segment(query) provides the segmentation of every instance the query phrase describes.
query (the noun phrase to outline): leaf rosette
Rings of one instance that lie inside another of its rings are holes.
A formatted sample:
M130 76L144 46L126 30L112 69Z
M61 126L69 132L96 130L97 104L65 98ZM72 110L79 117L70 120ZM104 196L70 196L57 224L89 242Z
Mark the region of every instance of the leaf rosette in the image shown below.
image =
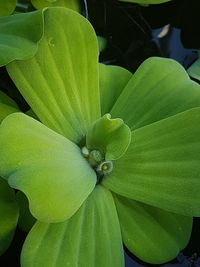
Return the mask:
M122 67L98 65L98 45L95 33L89 22L76 12L63 8L48 8L41 11L11 16L9 25L2 19L0 23L0 29L6 27L11 36L7 43L7 48L13 53L6 61L2 46L0 57L0 65L7 64L8 73L40 121L20 113L10 114L0 125L0 174L14 188L22 191L28 199L31 213L38 220L28 235L22 251L21 266L71 266L120 267L124 265L122 242L138 257L153 264L162 263L173 259L186 245L190 236L192 224L192 216L200 216L200 152L200 86L191 80L183 68L174 60L159 58L151 58L145 61L133 75ZM25 21L28 17L30 22L19 35L21 45L16 49L12 47L12 35L16 26L15 21ZM34 39L30 30L33 24L38 30ZM23 45L29 51L28 55L23 52Z

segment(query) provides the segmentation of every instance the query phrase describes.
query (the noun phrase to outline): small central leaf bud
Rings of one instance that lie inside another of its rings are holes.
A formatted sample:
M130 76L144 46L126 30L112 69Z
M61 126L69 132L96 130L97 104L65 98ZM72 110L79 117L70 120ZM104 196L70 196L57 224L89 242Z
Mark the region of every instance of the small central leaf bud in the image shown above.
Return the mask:
M100 151L96 150L92 150L90 153L90 157L92 157L95 161L99 163L100 162L103 160L102 153L101 155Z
M82 154L87 160L90 165L96 172L98 178L98 182L102 179L104 175L109 174L113 169L113 162L110 160L105 160L105 159L100 151L95 149L91 151L85 146L81 148L81 152Z
M100 163L97 168L96 171L101 174L108 174L112 172L113 168L113 162L111 161L104 161Z
M89 156L88 160L91 165L91 166L95 167L103 160L102 153L101 155L100 151L96 150L92 150L89 155Z

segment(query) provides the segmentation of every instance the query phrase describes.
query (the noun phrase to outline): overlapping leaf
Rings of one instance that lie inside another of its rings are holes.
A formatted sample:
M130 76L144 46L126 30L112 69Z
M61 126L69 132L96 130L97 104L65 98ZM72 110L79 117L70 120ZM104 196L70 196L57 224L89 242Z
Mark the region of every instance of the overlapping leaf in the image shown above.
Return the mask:
M122 92L111 111L112 117L121 117L128 126L133 130L176 114L191 108L200 106L200 85L199 85L190 79L187 73L180 64L173 60L162 58L153 57L146 60L138 69Z
M146 262L154 264L161 264L174 259L177 255L187 244L189 240L192 228L192 218L168 212L162 210L145 204L116 195L115 197L115 201L121 225L123 241L128 249L139 258Z
M0 104L0 122L7 116L12 113L16 112L20 111L19 110L11 106L1 103Z
M132 73L131 73L127 70L123 68L122 67L109 65L99 64L99 85L100 89L101 105L101 114L104 115L105 113L109 113L117 99L128 82L132 76Z
M37 222L29 234L26 240L22 251L21 262L22 267L44 267L42 266L55 267L77 266L86 267L92 266L99 267L124 267L123 256L123 250L120 229L116 210L111 193L101 186L97 186L93 192L74 216L70 219L64 222L55 224L48 224Z
M5 65L14 60L22 60L27 59L33 56L37 52L38 43L41 38L43 34L43 12L41 9L40 11L25 13L27 14L18 14L4 17L0 17L0 66Z
M94 172L87 162L82 156L79 148L66 138L56 133L32 118L21 113L16 113L8 116L2 123L0 127L0 173L3 177L8 179L9 184L13 187L22 191L28 197L31 213L41 221L50 222L55 222L62 221L72 216L91 192L96 184L96 176ZM13 128L15 132L13 135Z
M17 104L10 98L5 94L4 93L0 91L0 122L7 116L12 113L16 112L20 112L19 111Z
M163 209L169 211L189 216L200 216L200 174L199 170L200 154L200 108L196 108L183 112L171 117L138 129L132 132L132 141L127 152L119 160L115 161L113 172L103 179L103 184L110 189L117 193L129 198L137 200Z
M17 109L18 109L18 106L15 101L8 96L4 93L1 91L0 92L0 103L2 103L8 105Z
M73 141L78 142L83 138L88 128L100 115L100 103L98 85L98 46L96 37L93 29L88 21L76 12L69 9L61 8L49 8L44 11L44 35L38 46L37 54L33 58L23 61L16 61L6 66L11 77L24 97L40 120L49 127ZM61 28L60 25L67 25Z

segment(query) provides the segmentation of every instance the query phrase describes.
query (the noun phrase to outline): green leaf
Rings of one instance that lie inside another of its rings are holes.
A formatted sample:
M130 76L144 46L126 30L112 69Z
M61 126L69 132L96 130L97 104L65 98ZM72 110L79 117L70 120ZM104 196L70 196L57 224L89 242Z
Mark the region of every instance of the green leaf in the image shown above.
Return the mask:
M107 39L103 37L99 36L97 36L99 48L99 52L103 52L106 48L107 44Z
M198 59L189 67L187 71L188 73L191 77L196 79L200 81L200 58Z
M65 222L54 224L48 224L37 222L27 237L23 247L21 258L21 266L38 267L48 266L49 267L64 267L68 266L93 267L123 267L123 250L120 229L115 206L111 193L101 186L97 186L93 192L74 216Z
M101 104L101 114L104 115L105 113L109 113L114 104L124 88L132 76L132 73L131 73L127 70L123 68L122 67L109 65L99 64L99 76Z
M29 205L28 200L24 194L20 191L19 190L16 194L16 200L18 204L19 208L19 214L18 225L23 231L28 232L29 232L31 228L32 228L36 220L31 214L29 210Z
M4 0L0 0L0 16L5 16L11 14L14 10L16 6L17 2L17 0L10 0L6 1Z
M92 150L96 150L100 151L102 155L104 155L106 160L114 160L120 158L126 151L131 141L131 132L129 128L122 120L118 118L112 120L110 114L105 114L102 118L98 119L91 127L88 132L86 136L86 144L88 149Z
M18 106L15 101L8 96L4 93L1 91L0 92L0 103L2 103L8 105L17 109L19 109Z
M98 87L98 48L97 39L94 31L90 23L83 17L76 12L69 9L56 7L58 8L48 8L44 13L44 35L38 46L37 54L31 59L24 61L15 61L7 66L8 72L23 96L41 121L47 126L77 143L84 137L89 127L94 121L100 117L100 99ZM61 25L70 25L68 28ZM31 30L28 26L26 30Z
M34 12L29 12L25 14L18 14L4 17L0 17L0 66L5 65L14 60L22 60L27 59L31 57L36 53L38 46L37 44L40 40L43 34L43 12L42 10Z
M10 114L0 125L0 174L3 178L7 178L11 187L21 190L28 198L32 215L41 221L48 222L56 222L63 221L73 215L93 189L96 183L96 174L82 156L79 148L69 140L47 128L39 122L28 116L21 113Z
M173 60L169 59L153 57L148 59L141 65L127 85L118 99L110 113L111 113L112 117L121 117L127 125L133 130L176 114L191 108L200 106L200 85L190 80L190 79L187 73L180 64Z
M25 114L37 120L38 120L38 118L35 113L34 113L32 109L29 109L29 110L25 112Z
M153 4L158 4L168 2L172 0L117 0L123 2L136 3L144 5Z
M36 9L40 9L46 7L54 7L59 6L69 8L74 10L80 12L80 4L79 0L31 0L31 2Z
M124 156L114 163L113 172L103 179L103 184L110 189L123 196L149 204L153 206L161 208L168 211L188 216L200 216L200 124L200 108L195 108L136 130L132 134L132 141L127 152Z
M19 112L19 109L17 105L14 101L15 100L13 100L4 93L0 91L0 124L2 120L7 116L12 113Z
M1 178L0 179L0 215L1 213L0 222L0 255L4 253L5 251L9 246L12 240L18 220L19 212L17 204L15 200L15 195L13 189L9 187L6 181Z
M19 110L11 106L4 104L0 102L0 122L10 114L17 112L19 112Z
M171 260L176 257L179 252L186 246L189 240L192 228L192 218L164 211L160 209L125 198L120 196L116 196L115 200L121 226L123 241L128 249L137 257L146 262L153 264L161 264Z

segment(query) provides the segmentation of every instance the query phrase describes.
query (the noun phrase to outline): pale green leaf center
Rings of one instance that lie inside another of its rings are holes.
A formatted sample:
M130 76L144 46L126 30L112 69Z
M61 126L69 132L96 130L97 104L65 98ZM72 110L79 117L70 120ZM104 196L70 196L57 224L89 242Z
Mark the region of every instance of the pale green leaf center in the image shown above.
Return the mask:
M128 126L124 123L122 119L117 118L112 120L110 114L105 114L103 117L94 122L94 123L90 128L86 135L86 139L84 143L81 147L82 154L84 158L86 158L91 167L94 169L97 175L97 183L100 183L103 177L108 174L112 172L114 166L113 161L120 158L127 150L131 140L131 132Z

